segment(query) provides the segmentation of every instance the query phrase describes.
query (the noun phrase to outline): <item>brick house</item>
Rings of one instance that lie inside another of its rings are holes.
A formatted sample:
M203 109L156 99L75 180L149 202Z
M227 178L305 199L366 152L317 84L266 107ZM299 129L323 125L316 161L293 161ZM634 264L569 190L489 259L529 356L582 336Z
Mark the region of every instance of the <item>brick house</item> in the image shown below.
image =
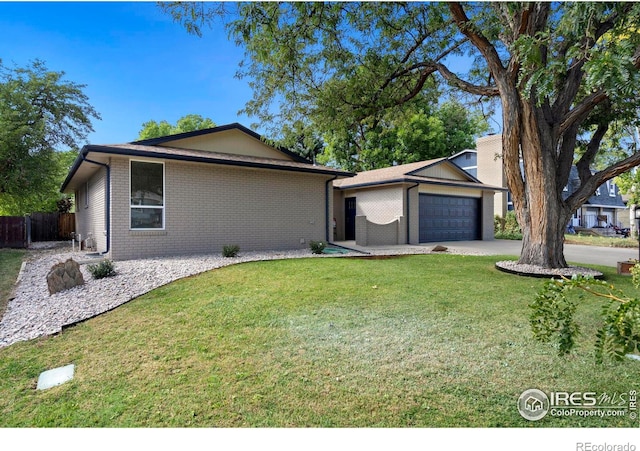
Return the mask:
M237 123L208 129L117 145L87 145L83 147L61 188L63 193L76 194L76 230L83 244L115 260L204 253L220 253L224 245L238 245L242 251L257 250L282 250L308 247L311 240L329 240L331 231L332 193L332 180L353 175L347 172L314 164L284 149L268 145L258 134Z

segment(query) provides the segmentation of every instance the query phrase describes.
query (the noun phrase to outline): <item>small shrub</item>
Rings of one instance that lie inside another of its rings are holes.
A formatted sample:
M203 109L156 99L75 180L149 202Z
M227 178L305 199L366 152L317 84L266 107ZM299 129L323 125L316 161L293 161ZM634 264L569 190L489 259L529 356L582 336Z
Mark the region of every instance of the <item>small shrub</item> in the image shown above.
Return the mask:
M101 279L107 277L111 277L116 275L115 264L110 260L105 260L97 264L92 264L87 267L94 279Z
M225 245L222 252L223 256L227 258L237 257L238 254L240 249L238 245Z
M322 254L326 246L326 243L319 241L311 241L310 244L310 248L313 254Z
M495 233L494 235L496 239L507 239L518 240L522 239L522 233L519 224L518 224L516 215L514 211L508 211L504 217L501 217L495 214L494 221L494 229Z

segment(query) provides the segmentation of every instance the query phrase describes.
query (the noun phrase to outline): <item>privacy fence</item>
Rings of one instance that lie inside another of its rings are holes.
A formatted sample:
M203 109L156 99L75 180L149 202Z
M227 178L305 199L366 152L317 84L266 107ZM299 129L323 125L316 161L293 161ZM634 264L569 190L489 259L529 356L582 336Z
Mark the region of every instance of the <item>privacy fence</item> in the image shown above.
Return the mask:
M27 248L30 242L70 240L72 235L75 231L75 217L74 213L35 213L22 217L4 217L0 216L0 248L8 247L11 248Z

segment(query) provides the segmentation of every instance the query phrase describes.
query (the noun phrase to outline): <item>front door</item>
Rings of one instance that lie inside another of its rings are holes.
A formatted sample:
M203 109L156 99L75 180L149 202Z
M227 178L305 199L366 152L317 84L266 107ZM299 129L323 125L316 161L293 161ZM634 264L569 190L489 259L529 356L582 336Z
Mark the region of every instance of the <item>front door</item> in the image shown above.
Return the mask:
M350 197L345 199L345 240L350 241L355 239L355 229L356 207L356 197Z

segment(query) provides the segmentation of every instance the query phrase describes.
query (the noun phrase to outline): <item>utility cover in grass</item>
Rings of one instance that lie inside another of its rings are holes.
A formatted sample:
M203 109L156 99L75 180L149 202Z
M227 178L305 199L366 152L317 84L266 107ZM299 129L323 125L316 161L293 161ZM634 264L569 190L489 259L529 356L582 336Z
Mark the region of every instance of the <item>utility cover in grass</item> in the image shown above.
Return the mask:
M40 374L38 380L36 389L41 390L47 389L56 386L60 385L73 379L75 364L71 364L65 366L46 371Z

